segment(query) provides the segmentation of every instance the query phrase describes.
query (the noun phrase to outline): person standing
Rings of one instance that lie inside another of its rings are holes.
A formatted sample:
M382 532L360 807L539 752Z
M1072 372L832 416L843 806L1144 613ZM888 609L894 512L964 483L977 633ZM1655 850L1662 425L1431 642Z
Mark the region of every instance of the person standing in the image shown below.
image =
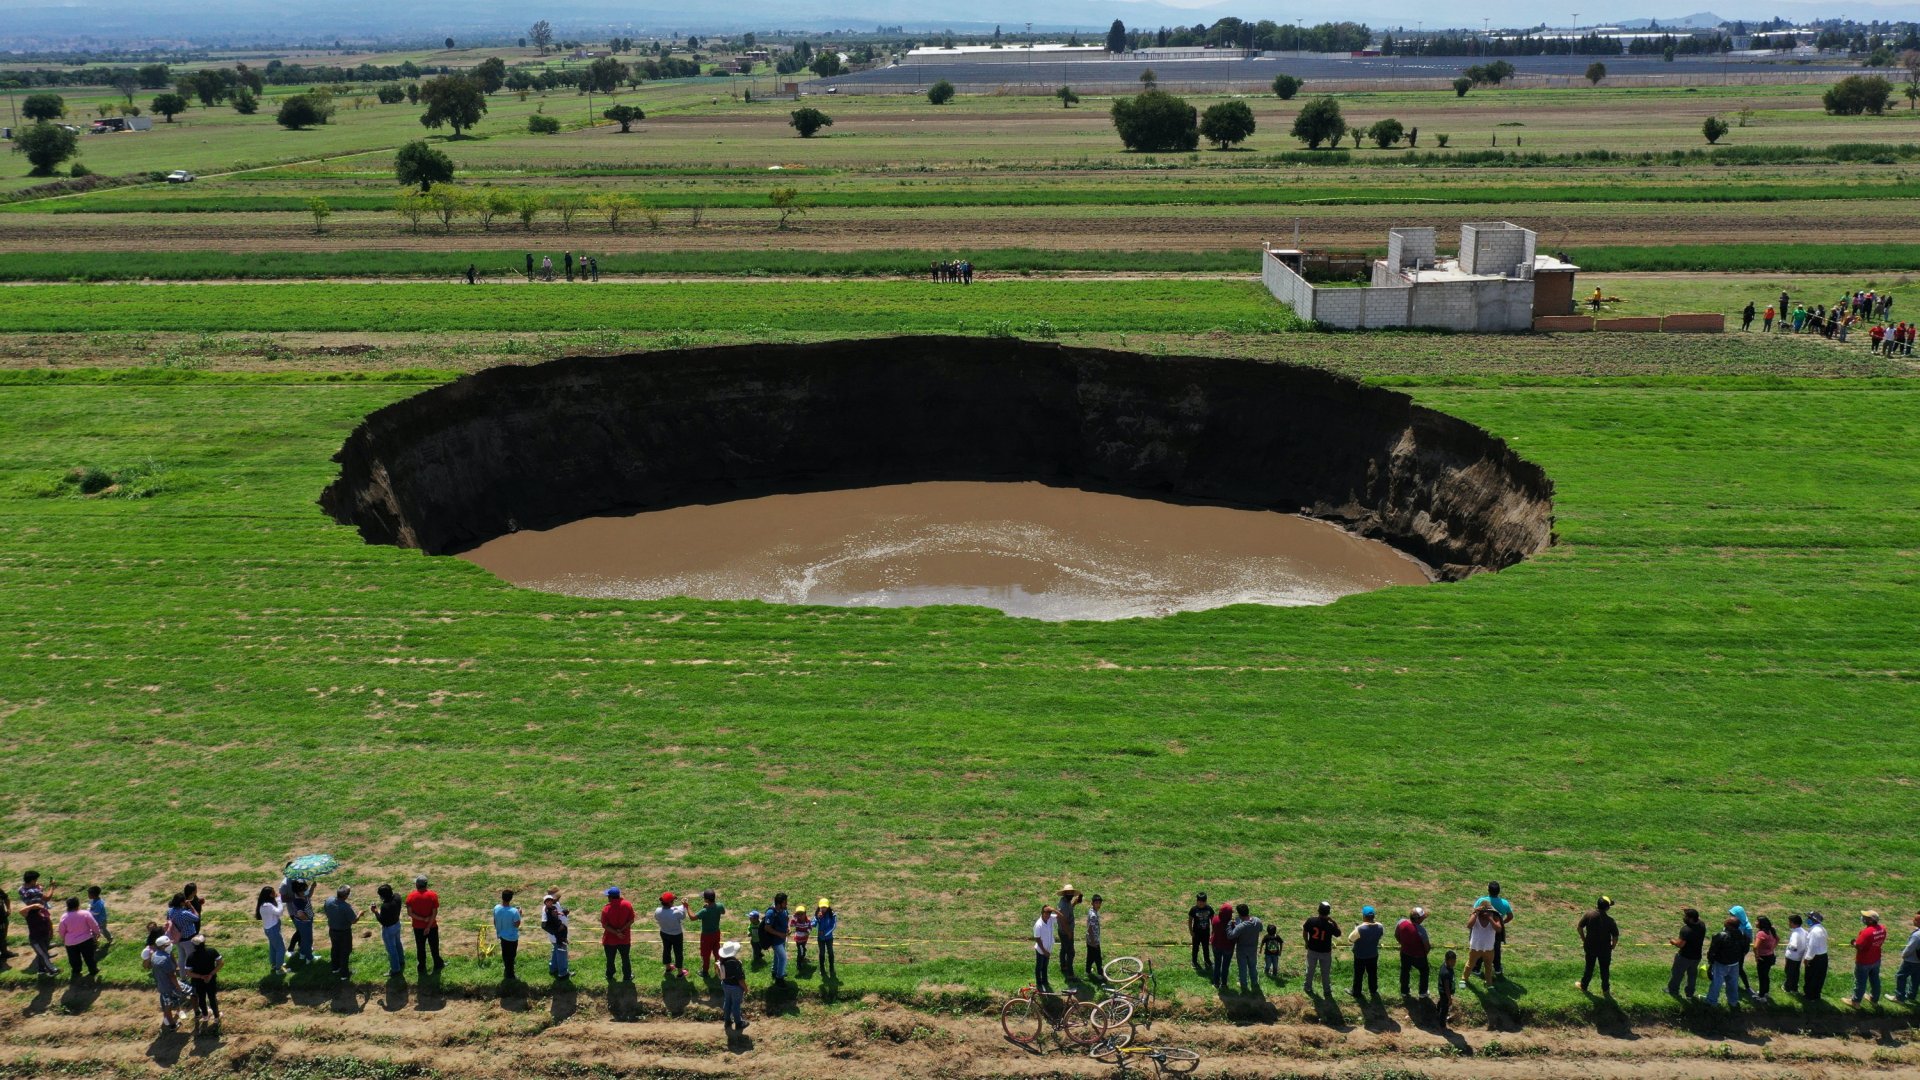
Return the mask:
M1816 911L1807 914L1807 958L1803 979L1804 997L1810 999L1821 998L1829 969L1829 938L1822 914Z
M552 282L554 275L553 262L550 254L543 254L541 262L541 275L543 280L547 282Z
M1620 934L1617 922L1610 914L1612 903L1609 897L1602 895L1597 898L1595 907L1583 915L1576 925L1576 932L1583 945L1584 961L1583 975L1575 986L1583 993L1587 992L1597 966L1600 975L1603 997L1611 997L1610 984L1611 957L1618 943Z
M1776 317L1776 309L1769 305L1764 311L1762 317L1763 329L1763 333L1770 333L1771 329Z
M787 894L780 892L775 895L773 908L763 915L763 932L769 940L773 958L773 978L776 985L784 985L788 962L788 940L791 922Z
M217 1027L222 1023L218 998L218 973L224 965L224 959L218 950L207 944L203 936L194 942L194 952L184 963L187 982L194 1006L196 1026L207 1023Z
M1863 926L1852 943L1855 949L1854 992L1849 1003L1853 1006L1860 1006L1870 987L1872 1004L1879 1005L1881 993L1881 968L1883 949L1888 932L1873 909L1861 912Z
M1057 915L1052 905L1043 905L1032 929L1032 939L1035 956L1035 991L1042 993L1051 993L1052 989L1048 980L1049 962L1054 949L1057 927ZM776 952L776 965L780 955Z
M1251 915L1249 905L1243 902L1235 906L1236 917L1230 930L1234 951L1239 988L1241 994L1256 994L1259 989L1257 967L1261 935L1265 926L1259 918Z
M96 954L97 940L101 934L101 928L90 912L81 909L78 896L66 899L66 911L58 925L58 931L67 955L71 980L77 981L82 974L83 964L88 975L97 977L99 973Z
M1378 963L1380 944L1385 932L1385 926L1377 921L1375 907L1366 904L1361 911L1361 921L1347 937L1351 946L1354 969L1351 996L1361 999L1363 978L1372 997L1378 999Z
M1096 893L1089 900L1086 918L1086 946L1085 975L1090 982L1099 983L1104 981L1104 963L1102 951L1102 912L1103 897Z
M1810 938L1800 915L1793 914L1788 917L1789 935L1785 953L1785 992L1790 995L1800 994L1802 972L1808 953Z
M285 902L288 910L287 918L291 921L293 938L292 954L305 966L314 963L313 942L313 912L309 883L304 881L291 881L289 885Z
M195 946L192 941L200 935L200 917L197 909L192 906L188 895L184 890L171 897L165 916L169 937L175 942L180 962L184 965L190 959Z
M1901 964L1896 975L1896 1002L1909 1003L1920 1001L1920 914L1916 914L1910 922L1914 929L1906 942L1901 955Z
M570 283L574 281L574 265L575 261L573 252L569 250L564 253L564 264L566 281Z
M1749 301L1746 305L1742 312L1742 331L1749 331L1756 314L1756 308L1753 302Z
M29 870L23 876L23 883L18 892L21 913L27 927L28 943L34 958L31 969L35 974L49 977L59 975L59 970L51 955L54 932L54 924L46 891L40 884L40 872Z
M1709 1006L1717 1005L1720 992L1724 987L1730 1009L1738 1011L1740 991L1738 973L1748 949L1748 940L1737 917L1728 916L1724 921L1722 930L1714 935L1707 950L1709 969L1709 988L1706 1001Z
M403 909L402 901L390 884L382 883L376 890L378 903L373 910L387 957L389 966L388 976L389 980L402 978L404 973L405 951L402 943L400 921Z
M190 998L190 994L179 978L178 967L171 939L161 933L141 954L143 963L149 968L158 993L163 1030L174 1030L177 1026L177 1009Z
M1777 959L1778 935L1769 917L1762 916L1755 919L1755 932L1753 938L1753 952L1755 959L1758 985L1757 1000L1770 1001L1771 974Z
M1317 968L1320 973L1324 997L1331 998L1331 974L1333 945L1342 932L1336 921L1330 918L1331 901L1323 901L1318 905L1317 914L1302 923L1302 943L1305 954L1306 973L1303 985L1309 995L1313 996L1312 981Z
M477 280L477 269L476 265L470 262L466 270L466 281L470 286L476 284Z
M511 985L517 982L517 954L521 927L523 919L520 909L512 903L515 894L513 889L503 889L500 894L500 902L493 908L492 919L495 933L500 945L503 965L504 984Z
M525 271L528 282L533 283L535 271L534 257L529 251L525 257Z
M657 924L661 941L661 953L665 975L684 978L687 973L684 963L684 930L688 912L685 905L677 902L675 894L669 891L661 894L659 906L653 914Z
M614 963L616 956L620 959L623 981L632 983L630 954L631 940L631 929L638 916L632 904L623 898L621 889L616 886L605 890L607 901L600 915L603 948L606 962L606 981L611 985L614 981Z
M1500 926L1498 914L1486 897L1477 902L1467 925L1469 954L1467 966L1462 978L1463 985L1479 969L1486 985L1491 986L1498 977L1493 964Z
M588 260L591 274L591 281L595 283L599 282L599 276L597 258L590 256Z
M1063 978L1070 986L1078 981L1075 967L1075 943L1074 938L1077 919L1076 906L1083 901L1083 894L1069 883L1062 885L1059 894L1059 929L1057 953Z
M276 977L285 975L286 950L282 929L284 909L277 891L271 885L262 888L256 899L255 917L262 925L262 931L269 949L270 974Z
M336 891L335 896L323 905L323 912L328 924L330 943L330 968L341 982L351 978L351 954L353 947L353 924L359 920L360 913L351 902L351 886L342 885Z
M703 906L695 915L699 925L699 952L703 978L709 978L711 965L718 957L718 951L721 944L721 921L727 908L718 903L716 890L708 889L702 893Z
M1195 968L1211 972L1213 963L1209 940L1209 931L1213 910L1205 893L1197 893L1195 904L1188 909L1187 916L1191 947L1191 962Z
M814 926L819 946L820 969L823 979L837 979L837 963L835 955L835 936L837 929L837 917L830 899L822 897L817 902L814 920Z
M569 946L569 911L561 905L558 888L549 890L543 898L541 928L548 935L550 944L549 975L555 979L570 979Z
M1425 1000L1429 995L1430 960L1431 944L1429 935L1424 925L1427 914L1424 908L1416 906L1396 925L1395 935L1399 950L1399 971L1400 993L1403 999L1411 996L1411 973L1418 971L1419 997Z
M1496 880L1488 883L1487 894L1478 900L1489 904L1495 912L1499 923L1493 950L1493 968L1495 979L1504 977L1503 953L1508 927L1514 919L1514 912L1511 903L1501 895L1501 886ZM1469 975L1472 970L1471 959L1469 965Z
M89 886L88 891L88 909L99 928L101 940L108 946L112 945L114 939L109 927L108 909L102 895L101 886Z
M1680 997L1683 980L1687 999L1695 997L1698 970L1706 937L1706 928L1696 908L1683 908L1683 924L1679 933L1670 943L1676 950L1667 991L1670 996Z
M1264 964L1264 972L1266 977L1273 979L1277 984L1280 980L1280 963L1284 941L1280 937L1277 924L1269 924L1261 945Z
M423 875L415 877L413 889L403 901L407 909L415 943L415 952L419 977L424 979L427 974L428 955L430 951L435 975L445 967L440 950L438 918L440 899L435 891L430 888L427 877Z
M1227 989L1232 958L1232 941L1231 930L1234 914L1231 904L1223 903L1210 921L1210 940L1213 956L1212 983L1222 991Z
M739 958L740 946L738 942L726 942L716 951L723 992L723 1026L743 1033L747 1027L743 1013L743 1006L746 988L746 970Z

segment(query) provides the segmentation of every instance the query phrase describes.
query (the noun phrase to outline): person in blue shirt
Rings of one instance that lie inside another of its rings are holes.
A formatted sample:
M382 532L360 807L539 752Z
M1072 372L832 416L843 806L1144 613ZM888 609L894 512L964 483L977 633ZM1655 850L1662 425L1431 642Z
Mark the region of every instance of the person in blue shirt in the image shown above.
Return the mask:
M514 889L505 889L500 894L500 903L493 908L492 915L495 932L500 944L505 982L511 984L517 982L516 967L517 952L522 916L520 909L513 905Z
M820 970L822 978L837 978L837 966L835 960L834 946L837 917L828 898L818 899L813 924L813 930L818 942Z
M89 911L100 928L102 936L106 944L111 946L113 942L113 936L108 927L108 909L102 897L102 889L98 886L90 886L88 890L89 902Z
M1481 903L1487 903L1493 908L1500 921L1500 926L1496 936L1494 952L1494 973L1496 978L1504 977L1503 960L1503 948L1507 933L1507 928L1514 919L1512 904L1501 895L1501 886L1497 881L1489 882L1487 894L1476 901L1476 907Z
M772 975L776 984L785 984L788 959L788 938L790 930L790 912L787 906L788 901L787 894L782 892L775 895L773 908L763 914L763 931L769 940L773 958Z

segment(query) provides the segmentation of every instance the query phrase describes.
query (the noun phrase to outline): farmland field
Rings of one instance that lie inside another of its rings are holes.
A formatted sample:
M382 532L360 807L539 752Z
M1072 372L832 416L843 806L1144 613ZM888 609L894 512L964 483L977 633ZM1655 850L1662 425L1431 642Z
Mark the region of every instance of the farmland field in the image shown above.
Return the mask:
M0 877L38 867L64 887L100 883L127 938L188 878L209 895L209 933L226 954L231 1036L157 1039L134 948L111 950L103 989L65 991L0 957L0 1076L170 1071L187 1076L1101 1075L1085 1059L1027 1059L1002 1041L986 1010L1029 977L1032 911L1064 880L1107 897L1106 955L1147 954L1163 967L1164 1035L1204 1048L1209 1076L1803 1076L1920 1069L1909 1005L1834 1009L1856 911L1913 911L1914 593L1920 582L1920 363L1806 335L1317 333L1271 299L1253 275L1259 240L1377 251L1388 227L1511 218L1582 263L1617 315L1710 311L1873 288L1920 315L1912 116L1824 117L1817 86L1341 93L1350 118L1400 117L1476 152L1500 144L1544 156L1477 163L1428 145L1307 164L1284 129L1298 103L1254 100L1261 128L1246 153L1123 154L1099 100L845 98L824 138L794 139L783 104L733 97L750 83L708 78L623 93L650 114L631 136L603 124L543 138L523 129L536 108L585 121L584 98L498 95L475 140L431 139L457 160L461 189L636 197L661 218L406 223L392 211L391 147L422 134L414 107L364 105L309 133L198 107L147 136L83 136L83 161L104 174L187 167L209 175L183 188L138 183L69 195L9 176L0 234L0 729L17 782L0 791ZM839 609L712 601L597 601L513 589L468 562L368 544L315 506L343 440L368 413L470 371L573 354L930 333L1309 364L1392 387L1500 436L1554 480L1556 545L1502 572L1298 609L1240 606L1161 619L1048 625L974 608ZM716 887L736 918L781 890L840 910L842 976L775 991L754 968L754 1041L722 1054L709 988L663 980L647 933L635 940L637 988L605 985L589 914L609 883L636 898ZM358 983L340 991L316 968L273 979L246 901L289 855L333 852L359 895L428 871L447 900L448 971L432 987L380 985L378 939L358 944ZM1463 910L1495 878L1515 902L1506 983L1464 991L1450 1028L1413 1009L1301 994L1298 923L1325 897L1348 926L1361 906L1433 908L1435 942L1464 951ZM1777 997L1739 1021L1663 994L1680 905L1717 915L1736 902L1757 913L1826 910L1837 942L1829 1004ZM1287 934L1286 979L1257 1000L1218 994L1187 965L1181 918L1196 889L1250 904ZM557 885L576 907L575 988L548 979L542 940L521 957L526 992L506 994L476 946L494 891ZM1581 994L1573 921L1604 891L1624 926L1612 1004ZM1753 110L1727 145L1788 148L1776 160L1694 157L1704 116ZM602 259L602 283L524 284L522 259L572 250ZM927 262L968 254L982 265L971 287L925 282ZM788 186L811 205L782 226L767 196Z

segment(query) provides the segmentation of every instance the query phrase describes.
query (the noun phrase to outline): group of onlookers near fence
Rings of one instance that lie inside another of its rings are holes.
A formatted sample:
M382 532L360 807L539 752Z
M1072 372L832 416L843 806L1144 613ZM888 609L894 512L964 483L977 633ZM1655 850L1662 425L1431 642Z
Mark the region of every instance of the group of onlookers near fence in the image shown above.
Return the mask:
M1917 326L1906 322L1894 322L1889 319L1895 297L1866 290L1843 294L1834 305L1797 303L1790 306L1790 295L1783 290L1776 305L1769 305L1760 311L1752 301L1741 312L1742 331L1750 331L1757 317L1763 333L1772 333L1777 322L1782 333L1813 333L1844 344L1863 322L1872 324L1866 332L1872 353L1889 356L1912 356Z

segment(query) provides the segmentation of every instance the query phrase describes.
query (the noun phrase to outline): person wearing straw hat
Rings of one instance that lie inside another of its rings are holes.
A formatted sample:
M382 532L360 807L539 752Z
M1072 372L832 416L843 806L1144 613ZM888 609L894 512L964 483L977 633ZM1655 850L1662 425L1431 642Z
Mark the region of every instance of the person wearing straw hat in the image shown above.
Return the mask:
M1070 883L1061 885L1059 896L1059 923L1058 958L1063 978L1070 984L1076 983L1074 931L1076 919L1075 907L1083 898L1083 894Z
M723 993L723 1028L744 1032L748 1026L744 1019L743 1006L746 989L746 970L739 958L741 943L729 941L720 945L717 955Z
M1855 989L1849 1005L1860 1006L1870 985L1872 1003L1878 1005L1881 994L1881 968L1883 949L1887 936L1887 931L1876 911L1866 910L1861 912L1863 927L1853 942L1855 950Z
M822 897L817 901L813 923L818 945L820 972L823 978L837 978L837 965L835 957L835 933L837 929L837 916L829 898Z

